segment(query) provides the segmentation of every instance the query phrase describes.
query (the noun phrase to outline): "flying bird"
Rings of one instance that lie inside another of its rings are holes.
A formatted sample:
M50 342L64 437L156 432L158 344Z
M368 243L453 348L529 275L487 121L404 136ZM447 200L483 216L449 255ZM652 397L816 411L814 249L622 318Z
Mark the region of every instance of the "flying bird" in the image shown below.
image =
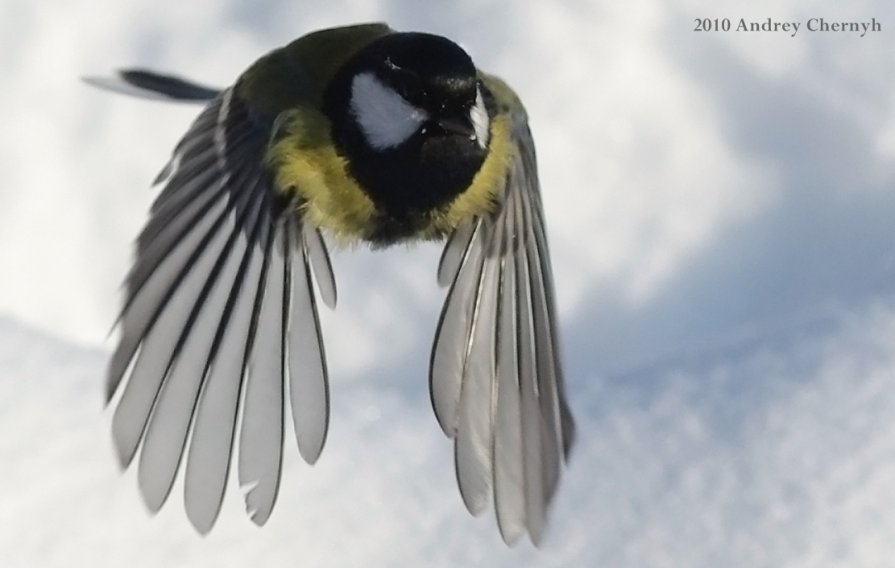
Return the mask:
M183 461L186 512L198 532L209 532L218 516L233 459L251 520L260 525L269 519L280 484L285 425L290 412L300 455L311 465L319 458L327 435L330 401L318 302L335 307L336 287L327 247L364 242L375 248L423 240L445 240L436 280L448 290L433 342L429 373L432 406L442 430L454 441L456 474L463 502L474 516L494 502L500 534L508 544L527 534L535 544L542 541L549 507L574 438L574 424L567 402L560 359L551 268L532 137L523 105L503 80L480 71L462 48L442 36L394 31L384 24L366 24L315 31L261 57L228 88L218 89L141 69L122 70L113 78L87 78L97 86L152 98L205 103L155 182L161 188L136 243L136 259L126 279L126 299L117 325L121 336L108 368L106 402L118 397L112 420L114 445L123 468L139 454L138 480L143 499L154 513L164 504Z

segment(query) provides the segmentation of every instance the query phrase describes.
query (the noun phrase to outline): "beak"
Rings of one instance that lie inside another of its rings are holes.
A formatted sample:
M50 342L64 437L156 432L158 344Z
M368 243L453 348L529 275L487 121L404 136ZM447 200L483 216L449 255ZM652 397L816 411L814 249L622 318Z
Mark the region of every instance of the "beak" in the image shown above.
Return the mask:
M471 140L476 140L476 132L474 126L468 118L464 117L444 117L437 120L437 124L446 134L455 134L463 136Z

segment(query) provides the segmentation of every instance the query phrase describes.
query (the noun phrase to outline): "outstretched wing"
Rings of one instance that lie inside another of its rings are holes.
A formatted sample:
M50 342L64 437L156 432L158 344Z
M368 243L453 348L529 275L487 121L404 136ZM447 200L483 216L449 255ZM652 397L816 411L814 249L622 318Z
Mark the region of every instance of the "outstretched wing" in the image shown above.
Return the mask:
M499 528L505 541L511 544L527 532L536 545L543 535L548 507L559 482L561 463L567 456L574 437L574 425L565 396L557 336L552 278L533 145L524 111L503 83L490 83L499 112L511 113L511 159L503 183L498 210L492 215L481 217L456 230L446 245L439 267L439 283L450 286L435 337L430 368L430 385L434 411L445 433L455 440L456 470L461 493L468 510L475 516L486 508L493 492Z
M175 149L173 157L156 182L164 185L136 245L136 261L126 280L126 302L119 321L121 337L108 369L106 400L121 392L113 418L113 441L123 467L129 464L141 446L138 477L142 496L153 512L165 502L182 460L185 456L185 502L189 519L200 532L210 531L220 509L236 438L239 442L238 475L250 517L260 525L266 521L275 502L280 478L286 395L290 398L295 431L302 457L311 464L318 458L326 437L329 409L326 367L311 277L313 271L322 300L331 307L336 303L335 285L325 245L316 229L302 223L295 203L274 190L263 160L273 120L254 111L233 89L225 89L210 102Z

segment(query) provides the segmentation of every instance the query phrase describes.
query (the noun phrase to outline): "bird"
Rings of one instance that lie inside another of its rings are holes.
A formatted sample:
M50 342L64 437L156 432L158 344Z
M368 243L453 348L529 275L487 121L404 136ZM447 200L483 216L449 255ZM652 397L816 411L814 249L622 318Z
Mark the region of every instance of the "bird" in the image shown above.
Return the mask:
M444 241L436 279L447 291L433 341L428 372L431 403L439 426L454 444L454 465L461 498L469 512L477 516L493 504L501 538L510 546L526 535L537 546L543 541L549 509L576 435L562 371L553 279L533 141L523 103L502 79L479 70L465 50L447 38L429 33L395 31L382 22L315 30L259 58L228 88L210 87L172 75L137 68L120 70L114 76L85 78L95 86L149 98L205 104L153 184L160 189L135 244L135 260L125 279L123 307L116 324L120 336L107 369L105 403L116 402L111 425L115 451L123 469L139 455L138 484L150 512L161 509L182 469L186 515L199 534L210 532L219 514L231 466L235 466L250 520L261 526L270 518L281 480L285 433L289 413L301 458L315 464L326 442L330 410L328 375L317 303L334 308L338 297L328 250L364 243L374 249L421 241Z

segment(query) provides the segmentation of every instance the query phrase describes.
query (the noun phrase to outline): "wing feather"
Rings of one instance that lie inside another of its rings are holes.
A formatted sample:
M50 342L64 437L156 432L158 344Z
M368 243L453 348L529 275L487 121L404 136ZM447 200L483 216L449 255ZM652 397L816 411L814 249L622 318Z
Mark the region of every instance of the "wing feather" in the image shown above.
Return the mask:
M498 292L501 258L497 252L503 245L503 233L490 226L491 220L486 220L485 225L490 237L476 289L468 351L463 370L458 415L458 422L455 448L457 476L462 497L471 514L477 515L487 507L492 487L492 442L494 422L493 405L496 395L496 384L493 380L496 368L495 353L499 303Z
M511 155L495 212L457 229L447 242L438 268L438 282L450 286L438 325L430 363L430 388L435 415L446 434L455 440L456 472L463 502L474 515L482 511L493 495L499 528L506 543L514 543L526 532L536 545L543 537L548 509L574 437L574 426L565 395L561 369L550 263L533 146L524 111L514 103L505 86L497 85L490 79L500 112L508 112L512 122Z
M242 392L249 351L250 335L262 264L262 254L255 242L259 231L266 218L257 218L250 237L241 233L235 254L242 254L241 266L218 329L219 342L210 356L211 364L197 410L186 470L185 485L185 503L188 516L195 527L202 533L207 533L215 522L223 500L236 430L240 396Z
M522 411L520 387L519 350L518 323L517 270L518 256L509 255L503 259L499 292L500 304L500 319L498 323L497 368L497 400L493 443L494 463L494 493L497 518L501 533L508 542L513 543L526 532L525 519L525 477L523 468ZM511 239L509 247L517 246L515 240L518 223L518 200L514 200L506 205L512 208L505 217L506 226L504 231Z
M211 529L219 513L238 437L238 480L245 490L246 507L254 523L264 524L274 507L281 476L286 391L290 388L300 451L309 462L315 461L323 447L329 414L326 368L311 272L325 304L335 306L336 288L326 246L316 229L303 225L300 205L274 192L263 158L274 122L256 113L231 89L226 89L205 108L180 143L158 181L164 185L137 240L137 258L127 278L127 297L118 323L122 335L111 361L107 377L107 401L121 391L112 419L113 437L121 464L128 465L140 449L138 479L145 502L153 512L165 503L182 462L186 461L184 501L189 519L201 533Z
M232 220L228 218L228 223L222 227L208 251L193 268L191 275L204 282L197 297L188 299L185 313L189 314L187 322L179 321L184 316L177 317L173 326L158 325L152 334L162 333L172 328L181 331L170 334L178 341L171 351L173 358L148 425L140 457L139 480L144 499L150 510L157 511L166 499L179 466L192 416L216 330L215 319L219 319L225 305L227 288L232 286L237 264L230 256L234 234ZM165 312L165 316L172 313L181 304L173 303ZM186 282L177 290L185 290Z
M131 313L137 328L137 334L123 334L135 351L138 341L140 350L125 389L113 416L113 436L121 464L128 465L136 451L165 376L170 366L177 339L184 323L183 318L197 298L202 285L200 272L205 266L193 270L194 261L212 259L211 255L203 254L209 242L214 240L216 229L222 219L219 215L225 210L225 202L217 202L192 236L200 241L193 246L193 240L183 240L178 249L188 254L168 256L169 263L164 263L153 275L155 281L138 296L133 305L135 311L128 311L123 318L122 325L131 324ZM203 234L206 222L212 226Z
M326 378L327 372L323 344L314 296L311 292L311 251L320 235L315 229L307 227L302 231L293 222L290 226L296 250L292 257L291 269L292 289L289 326L287 334L290 347L289 358L290 396L294 428L301 455L308 463L313 464L319 456L326 439L329 410L329 396ZM322 259L315 266L321 266ZM323 278L325 282L332 279Z
M307 253L308 259L313 271L321 297L327 307L334 308L337 301L337 292L330 258L326 247L319 230L305 226L302 237L303 245Z
M538 390L535 372L537 368L535 340L533 331L532 300L530 293L529 270L529 259L524 251L518 268L517 281L519 285L518 332L520 343L520 413L522 421L519 427L523 438L523 453L521 457L525 480L525 523L533 541L537 541L542 533L546 512L546 505L542 489L543 485L542 454L543 455L541 418L538 399Z
M256 303L255 327L248 372L252 379L246 384L245 406L240 435L238 470L239 485L243 488L247 512L253 522L261 526L267 521L274 505L280 482L284 429L283 419L284 413L285 334L286 316L284 310L284 282L286 275L286 249L282 224L268 231L259 287L263 292Z
M445 247L439 264L438 275L438 283L442 286L447 286L452 283L455 279L462 263L470 242L473 236L476 224L467 222L452 233Z
M430 366L430 393L436 417L445 434L452 438L456 435L458 421L457 412L464 370L471 339L470 333L474 307L473 297L476 292L481 273L485 231L482 227L482 220L478 220L463 252L462 259L442 310L434 342Z

